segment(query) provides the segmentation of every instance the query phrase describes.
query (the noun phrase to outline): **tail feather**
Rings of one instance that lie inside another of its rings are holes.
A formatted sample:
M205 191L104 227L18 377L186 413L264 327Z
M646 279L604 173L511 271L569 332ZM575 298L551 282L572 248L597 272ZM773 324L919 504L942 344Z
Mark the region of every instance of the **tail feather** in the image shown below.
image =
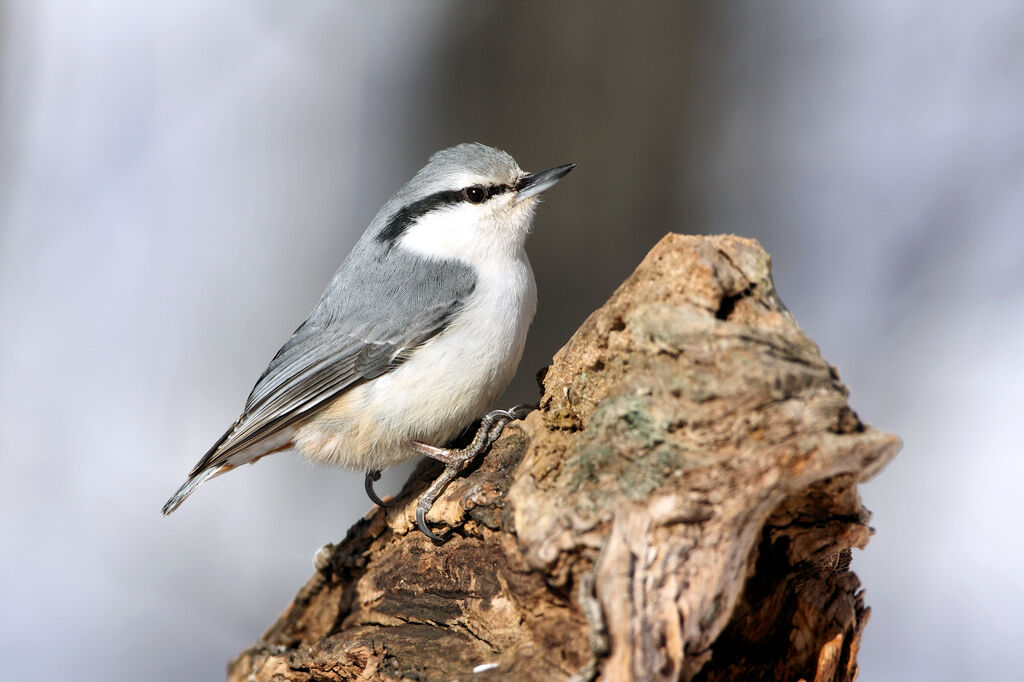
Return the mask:
M186 481L165 504L162 509L163 515L168 515L177 509L181 504L197 487L210 478L218 474L223 472L223 468L210 468L190 476Z
M243 464L251 464L268 455L291 447L294 429L286 428L254 444L223 458L217 456L218 450L231 432L230 429L194 468L185 482L162 508L162 514L167 515L175 511L188 496L200 485L209 479L232 470Z

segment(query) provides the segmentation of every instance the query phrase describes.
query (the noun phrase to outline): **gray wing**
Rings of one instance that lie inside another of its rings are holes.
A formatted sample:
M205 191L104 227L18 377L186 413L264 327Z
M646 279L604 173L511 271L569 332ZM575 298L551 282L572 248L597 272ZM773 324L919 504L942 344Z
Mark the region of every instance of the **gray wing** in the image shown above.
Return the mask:
M461 305L461 300L450 300L417 313L401 331L392 330L393 323L350 332L349 325L322 326L312 319L299 327L277 354L251 392L242 415L194 467L189 476L196 476L204 471L222 466L235 454L303 418L357 384L377 377L398 367L419 346L445 329Z
M376 237L401 197L396 195L381 211L332 280L306 322L300 326L275 357L251 392L241 416L192 469L187 480L162 508L165 515L171 513L204 481L233 467L231 458L250 446L295 423L361 382L371 380L400 366L421 344L443 332L475 289L476 277L471 267L456 262L423 259Z
M477 277L470 267L455 262L423 259L401 249L388 248L366 234L332 280L309 317L279 351L253 389L240 418L193 468L190 477L227 464L231 456L301 419L359 383L373 379L398 367L421 345L444 330L474 290Z

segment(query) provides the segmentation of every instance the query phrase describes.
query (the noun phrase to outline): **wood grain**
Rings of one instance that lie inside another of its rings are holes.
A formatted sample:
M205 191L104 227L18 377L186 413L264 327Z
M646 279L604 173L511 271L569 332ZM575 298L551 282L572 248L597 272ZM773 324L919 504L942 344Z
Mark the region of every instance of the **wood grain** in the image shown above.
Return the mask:
M857 576L850 572L851 548L864 548L871 532L855 486L878 472L899 450L898 438L865 426L847 404L847 389L780 301L772 283L769 258L755 241L730 236L699 237L667 235L605 304L583 323L544 373L541 409L509 427L494 448L452 484L427 518L446 540L435 546L413 528L415 499L439 468L423 463L390 508L373 511L351 529L343 541L320 552L316 573L265 637L231 661L229 680L717 680L853 680L858 644L869 614Z

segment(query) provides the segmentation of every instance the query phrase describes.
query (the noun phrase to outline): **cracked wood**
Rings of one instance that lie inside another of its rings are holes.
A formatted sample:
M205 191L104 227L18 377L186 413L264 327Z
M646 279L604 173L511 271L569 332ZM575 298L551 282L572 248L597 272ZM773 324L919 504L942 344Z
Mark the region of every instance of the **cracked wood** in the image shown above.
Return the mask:
M352 528L345 539L319 553L316 574L262 639L230 663L230 680L467 679L508 680L853 680L859 640L869 614L858 580L849 569L852 547L865 547L871 532L855 486L878 472L897 453L899 440L862 423L847 403L847 389L782 304L772 282L769 258L756 242L732 236L697 237L668 235L558 353L544 375L541 409L509 427L493 449L455 480L427 518L446 541L435 546L413 528L415 498L439 470L432 462L423 463L390 508L373 510Z

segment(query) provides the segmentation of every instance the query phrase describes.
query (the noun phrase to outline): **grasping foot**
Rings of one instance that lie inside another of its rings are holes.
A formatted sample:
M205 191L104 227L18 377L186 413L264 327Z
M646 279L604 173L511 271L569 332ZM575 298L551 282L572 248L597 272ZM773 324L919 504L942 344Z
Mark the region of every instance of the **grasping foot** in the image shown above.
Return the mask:
M466 464L479 454L488 450L499 437L508 423L525 417L536 406L520 404L506 410L495 410L488 413L483 417L473 440L465 449L446 449L415 441L411 443L412 447L420 453L446 464L442 473L418 500L416 514L418 528L430 539L439 542L443 540L431 531L427 525L425 517L438 497Z

